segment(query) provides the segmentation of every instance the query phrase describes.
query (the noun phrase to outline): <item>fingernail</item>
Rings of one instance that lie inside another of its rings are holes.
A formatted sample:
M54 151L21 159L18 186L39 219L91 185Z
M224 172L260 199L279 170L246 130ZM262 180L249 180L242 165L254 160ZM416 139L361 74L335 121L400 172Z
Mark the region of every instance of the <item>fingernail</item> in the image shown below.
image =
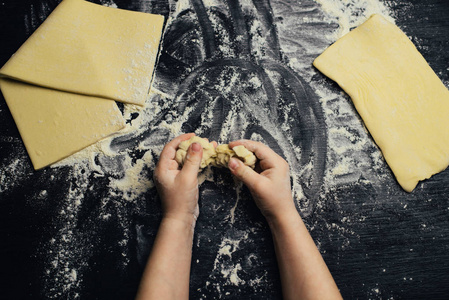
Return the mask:
M201 146L199 143L193 143L191 146L193 152L200 152L202 147Z
M231 158L228 164L228 167L233 170L234 170L238 167L238 163L236 159L235 158Z

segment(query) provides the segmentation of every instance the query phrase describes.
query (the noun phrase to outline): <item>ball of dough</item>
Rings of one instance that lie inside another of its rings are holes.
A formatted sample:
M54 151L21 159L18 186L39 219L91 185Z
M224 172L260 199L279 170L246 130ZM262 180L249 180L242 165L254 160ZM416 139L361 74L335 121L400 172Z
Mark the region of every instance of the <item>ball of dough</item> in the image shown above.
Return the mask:
M227 167L229 161L231 157L235 155L235 152L227 145L229 144L223 144L218 146L217 145L216 152L217 154L215 159L212 163L214 166L219 167Z
M218 145L215 149L212 143L207 142L206 140L196 136L194 136L188 140L181 142L179 146L175 156L175 160L182 166L184 164L189 146L193 143L198 143L202 146L203 150L203 155L200 167L202 169L206 167L210 164L217 167L228 167L228 164L231 157L235 157L239 159L246 165L254 168L257 160L256 156L242 145L237 146L231 149L228 144L224 144Z
M189 146L193 143L197 143L201 145L203 149L203 155L201 163L199 168L205 168L215 159L216 153L215 149L212 143L207 142L206 140L196 136L194 136L188 140L181 142L179 146L175 156L175 160L182 166L184 164Z
M257 160L254 154L242 145L237 146L231 149L228 144L223 144L218 146L217 146L216 150L217 154L215 161L212 162L213 165L217 167L228 167L228 164L231 157L235 157L241 160L244 164L254 169L256 161Z
M251 167L252 168L254 168L256 163L257 159L253 152L249 150L245 147L242 145L240 145L233 148L232 149L237 157L238 158L243 161L244 164Z

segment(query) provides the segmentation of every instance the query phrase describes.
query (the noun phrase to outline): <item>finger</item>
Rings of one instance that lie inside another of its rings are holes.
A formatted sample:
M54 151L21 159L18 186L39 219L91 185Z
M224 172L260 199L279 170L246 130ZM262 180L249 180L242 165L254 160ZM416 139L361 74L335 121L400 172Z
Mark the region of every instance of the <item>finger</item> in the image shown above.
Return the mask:
M240 145L242 145L249 150L253 152L260 161L260 165L262 169L272 168L276 166L279 161L284 159L263 143L249 140L240 140L229 143L230 148Z
M180 143L184 141L189 139L195 135L194 133L188 133L179 136L175 138L165 145L165 146L161 153L160 157L160 161L168 160L172 160L175 158L176 152L177 149Z
M198 143L194 143L192 144L191 144L187 152L186 159L184 163L182 168L181 173L186 176L195 176L195 179L198 175L198 171L199 171L203 153L203 149L201 145Z
M256 172L251 168L243 164L240 160L235 158L231 158L228 164L228 166L231 171L234 175L251 189L258 181L263 180L263 177Z
M260 159L264 159L264 158L270 151L274 153L269 147L264 144L263 143L249 140L237 140L239 141L234 141L229 143L229 148L234 148L235 146L242 145L246 148L254 153Z
M211 142L215 149L218 145L218 143L216 141L213 141Z
M177 161L173 160L168 160L167 166L168 170L178 170L179 168L179 163L178 165Z

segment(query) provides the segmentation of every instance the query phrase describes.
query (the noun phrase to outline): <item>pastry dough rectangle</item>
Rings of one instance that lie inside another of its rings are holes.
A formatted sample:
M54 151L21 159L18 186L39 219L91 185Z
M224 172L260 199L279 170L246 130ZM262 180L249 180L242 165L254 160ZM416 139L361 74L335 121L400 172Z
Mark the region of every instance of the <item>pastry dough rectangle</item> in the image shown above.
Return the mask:
M124 128L125 124L123 117L115 102L107 99L87 96L59 91L21 83L13 80L0 78L0 87L6 100L7 104L16 123L25 146L35 169L39 169L56 162Z
M68 156L123 128L125 122L114 100L143 106L148 96L164 23L164 16L106 7L81 0L64 0L0 70L0 87L16 123L35 169L41 168Z
M412 191L420 180L426 179L443 170L449 165L449 92L412 43L398 27L378 15L373 15L370 19L337 41L321 54L314 62L314 66L327 76L338 83L348 94L401 186L408 192Z
M63 0L44 22L0 70L0 75L36 85L69 92L100 97L143 106L148 96L158 52L164 23L164 16L102 6L82 0Z

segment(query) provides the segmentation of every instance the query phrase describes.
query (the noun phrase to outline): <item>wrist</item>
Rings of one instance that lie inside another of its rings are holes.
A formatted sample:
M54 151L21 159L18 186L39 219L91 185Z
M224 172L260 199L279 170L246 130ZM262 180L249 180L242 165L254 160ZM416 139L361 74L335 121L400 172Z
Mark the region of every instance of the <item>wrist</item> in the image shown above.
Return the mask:
M282 231L288 228L294 227L298 222L302 222L302 220L294 205L291 208L280 213L269 215L271 216L266 216L266 219L271 231L274 232Z
M180 226L184 225L183 226L194 229L196 224L197 216L195 213L183 213L177 212L179 213L164 213L163 216L161 223L177 224Z

